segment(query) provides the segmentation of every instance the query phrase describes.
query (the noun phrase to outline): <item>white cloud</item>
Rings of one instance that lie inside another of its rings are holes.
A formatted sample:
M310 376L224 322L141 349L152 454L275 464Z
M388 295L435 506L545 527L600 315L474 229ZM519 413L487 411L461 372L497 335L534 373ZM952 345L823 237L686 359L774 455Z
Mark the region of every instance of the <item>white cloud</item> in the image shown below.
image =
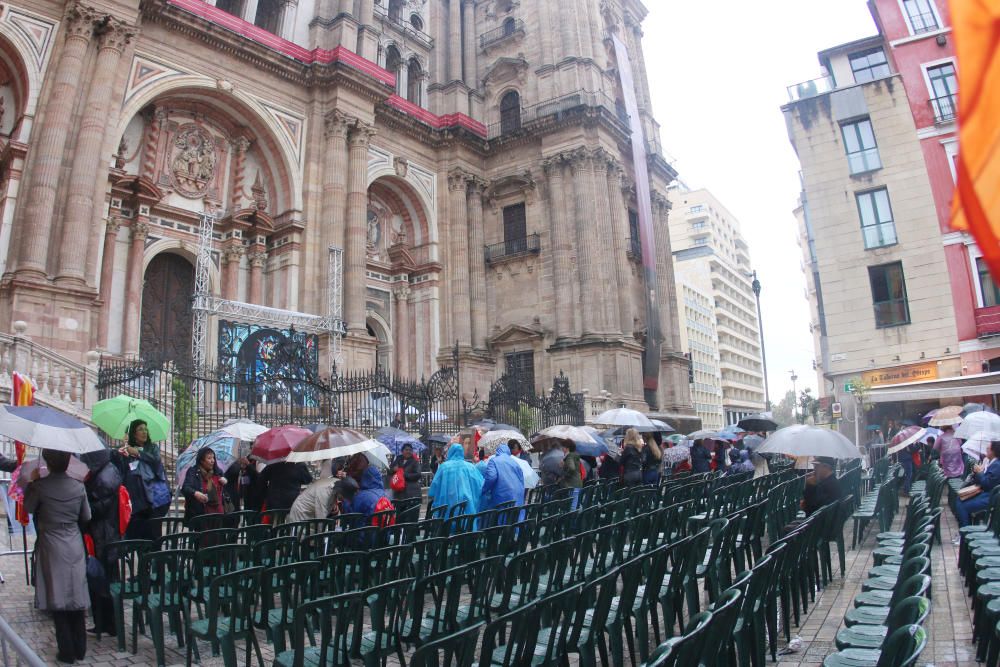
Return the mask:
M792 386L788 371L794 369L799 377L797 387L817 389L812 364L814 356L809 326L809 310L793 212L799 192L798 161L789 143L780 106L788 101L785 87L820 75L816 51L877 33L864 0L770 0L754 3L725 0L675 2L648 0L649 14L643 24L645 54L655 117L661 122L663 150L673 157L680 176L690 187L707 187L736 216L749 243L752 262L762 283L761 297L771 399L775 402Z

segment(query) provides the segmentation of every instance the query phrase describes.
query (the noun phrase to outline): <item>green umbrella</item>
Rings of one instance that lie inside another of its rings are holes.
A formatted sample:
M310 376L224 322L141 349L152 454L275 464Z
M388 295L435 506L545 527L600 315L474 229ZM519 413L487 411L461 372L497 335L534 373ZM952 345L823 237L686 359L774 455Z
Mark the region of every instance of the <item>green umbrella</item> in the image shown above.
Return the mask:
M134 398L126 395L119 395L113 398L103 400L93 404L91 420L94 424L114 439L122 439L126 437L130 424L135 420L141 420L146 422L151 442L166 440L170 434L171 429L170 420L146 400Z

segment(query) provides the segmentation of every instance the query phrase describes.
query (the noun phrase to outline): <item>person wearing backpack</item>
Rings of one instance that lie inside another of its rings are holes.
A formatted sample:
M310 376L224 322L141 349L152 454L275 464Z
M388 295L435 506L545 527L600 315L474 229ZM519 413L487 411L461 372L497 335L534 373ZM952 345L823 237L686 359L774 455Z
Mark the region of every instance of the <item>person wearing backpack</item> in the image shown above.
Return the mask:
M119 512L121 477L119 470L111 462L111 451L104 449L80 455L80 460L90 469L84 483L91 512L91 519L86 527L85 534L90 536L94 546L95 557L103 570L103 584L97 589L91 587L90 596L95 625L87 632L116 636L114 609L108 585L116 580L117 569L115 565L118 554L113 544L121 539Z
M126 445L112 452L112 460L118 468L125 486L129 493L133 505L132 516L124 539L139 539L154 540L159 537L161 532L159 523L150 520L165 517L169 509L172 495L166 479L165 469L160 457L159 446L149 438L147 423L142 420L134 420L129 426Z
M360 489L355 496L352 505L352 512L364 515L363 525L368 523L376 512L394 508L385 491L382 476L377 467L371 466L364 470L359 486Z

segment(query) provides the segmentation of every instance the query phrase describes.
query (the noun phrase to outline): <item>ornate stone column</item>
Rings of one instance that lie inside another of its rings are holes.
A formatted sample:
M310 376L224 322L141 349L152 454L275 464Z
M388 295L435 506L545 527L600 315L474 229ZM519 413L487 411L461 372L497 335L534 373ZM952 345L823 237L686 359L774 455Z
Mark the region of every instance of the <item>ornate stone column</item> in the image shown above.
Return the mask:
M461 79L463 71L462 66L462 47L461 0L448 0L449 4L448 35L448 82Z
M467 192L470 295L472 338L473 349L486 350L487 324L486 281L484 252L485 238L482 204L482 199L487 183L479 178L473 177L469 179Z
M360 25L359 29L358 46L359 55L370 61L375 62L377 58L378 43L377 38L378 31L374 25L374 0L360 0L359 5L360 14L358 21Z
M411 291L408 285L404 284L394 288L393 293L395 299L396 307L393 336L396 366L395 372L400 378L414 377L410 370L410 316L408 302L411 295Z
M672 249L669 234L668 216L671 205L668 199L658 192L654 192L651 197L654 222L657 269L657 298L660 304L661 326L664 338L664 348L673 352L680 352L678 305L672 259Z
M95 216L95 178L106 178L107 165L101 154L105 138L112 85L117 75L118 65L123 51L134 35L132 28L113 20L99 26L99 50L78 133L76 148L69 177L68 194L59 252L57 282L83 286L86 282L87 239L92 238L90 229Z
M348 141L349 145L347 191L347 212L345 245L344 308L348 329L361 335L366 335L365 306L367 214L368 203L367 184L367 160L369 143L375 132L374 128L359 121L350 133Z
M601 331L602 327L600 312L597 307L596 292L598 288L596 281L597 260L595 256L598 251L592 226L587 222L593 219L594 207L592 157L587 149L577 149L570 154L570 163L573 174L577 267L580 284L580 296L584 335Z
M252 247L255 248L247 255L250 266L250 277L248 302L257 305L263 305L263 268L266 264L267 254L259 244Z
M222 253L223 270L222 291L222 298L226 300L237 301L239 296L239 273L241 261L245 253L245 248L241 245L226 247Z
M319 276L327 276L329 258L326 252L332 244L344 249L345 231L344 225L346 204L345 200L347 163L347 136L350 129L358 120L335 109L327 114L324 119L324 133L325 145L321 204L323 222L320 226L321 245L317 252L320 262L317 268ZM330 300L328 280L322 280L323 305L329 304Z
M148 121L145 129L143 151L140 176L154 181L156 153L163 124L166 120L167 114L165 110L153 107L148 114Z
M244 136L240 136L232 141L233 153L230 194L230 214L235 213L241 206L243 194L245 174L246 154L250 146L250 140Z
M281 0L280 9L280 18L277 32L280 37L287 40L292 40L294 36L294 24L295 12L297 5L297 0Z
M20 273L32 273L42 278L46 277L48 249L51 241L56 196L68 132L82 75L83 63L93 31L97 15L94 9L75 3L67 11L63 22L66 39L55 70L53 86L48 98L60 102L48 105L45 118L32 148L35 154L31 172L31 181L23 209L24 213L14 228L20 229L19 248L15 269Z
M121 219L117 216L112 216L107 219L104 239L100 281L100 296L102 304L98 328L97 345L100 350L107 351L110 313L110 302L116 252L117 235L121 225Z
M462 33L463 67L463 79L467 86L474 89L477 87L476 82L477 75L476 61L477 47L475 29L475 0L462 0Z
M557 341L573 337L574 329L574 309L571 280L572 270L571 262L572 234L568 224L564 174L566 166L565 158L561 153L544 160L542 165L547 177L548 189L549 218L551 230L554 291L555 301L554 305Z
M448 264L451 274L451 287L452 337L462 347L470 347L472 343L470 296L469 286L470 278L468 232L467 180L470 175L460 170L455 169L448 176L449 200L448 210L450 231Z
M609 199L612 225L615 276L619 298L617 300L617 318L621 332L627 336L632 336L634 325L631 297L631 272L628 265L627 253L629 248L627 242L630 238L628 219L628 210L625 203L622 191L623 168L619 162L611 161L608 168L606 185Z
M144 246L149 230L149 226L143 222L136 221L131 224L131 241L127 263L126 278L126 289L124 307L124 328L122 346L123 353L134 357L139 351L139 329L143 284Z
M598 271L597 284L603 286L617 286L617 266L621 266L628 261L624 253L618 253L621 244L614 231L607 184L609 154L602 149L593 152L593 163L594 177L593 188L595 205L594 214L593 236L596 236L597 251L593 258ZM621 328L618 313L618 302L622 300L621 293L609 294L607 289L602 289L599 301L602 317L602 331L613 334L621 334Z

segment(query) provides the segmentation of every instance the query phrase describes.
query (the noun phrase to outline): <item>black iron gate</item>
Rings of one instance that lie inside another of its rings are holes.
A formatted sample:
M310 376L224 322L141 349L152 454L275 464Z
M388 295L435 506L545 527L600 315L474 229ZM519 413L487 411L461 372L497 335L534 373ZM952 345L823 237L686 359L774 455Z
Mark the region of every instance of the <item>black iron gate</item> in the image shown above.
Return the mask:
M584 421L584 402L582 393L573 393L570 389L569 379L561 372L554 378L552 388L548 393L536 394L532 381L515 374L506 374L494 382L485 401L480 401L476 395L472 401L465 404L465 412L468 421L483 418L516 426L525 436L547 427L560 424L582 425Z

